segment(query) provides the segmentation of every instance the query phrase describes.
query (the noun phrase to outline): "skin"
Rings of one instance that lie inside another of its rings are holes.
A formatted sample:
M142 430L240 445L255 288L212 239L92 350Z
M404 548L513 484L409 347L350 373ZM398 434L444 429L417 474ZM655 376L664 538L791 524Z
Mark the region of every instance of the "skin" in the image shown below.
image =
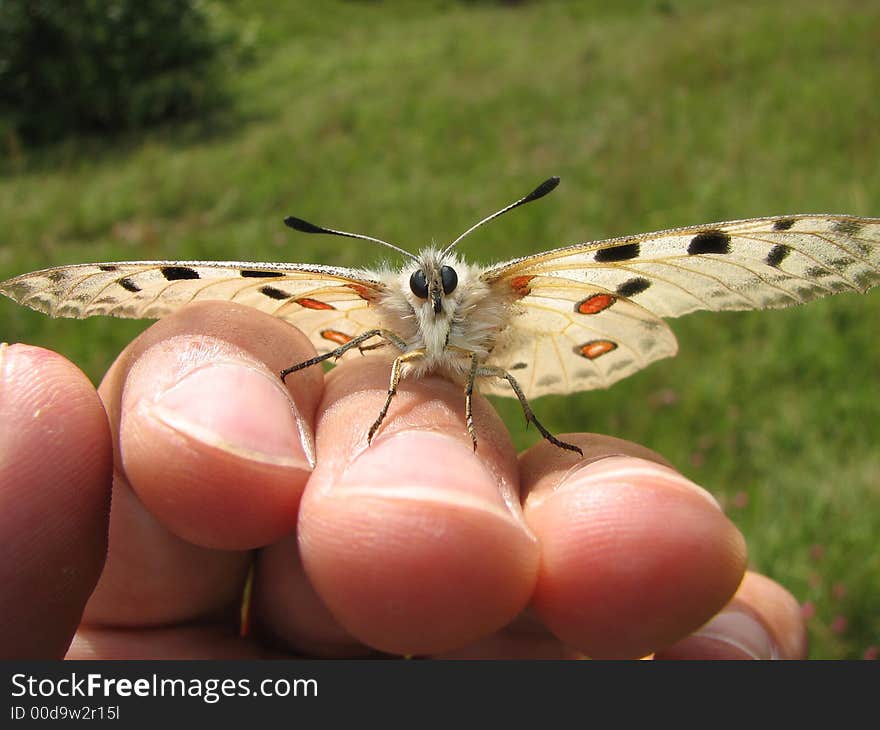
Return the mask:
M0 645L4 658L243 658L289 656L356 657L378 654L460 657L732 658L805 657L805 631L796 600L779 585L747 570L744 539L711 497L643 446L593 434L559 434L584 449L584 458L541 442L517 458L505 427L486 400L475 399L477 453L464 426L461 387L435 377L403 381L387 419L368 448L364 436L385 398L389 361L379 354L349 355L325 377L319 367L297 372L282 386L277 371L315 354L305 337L285 322L231 304L193 305L157 323L129 345L110 369L97 393L79 369L56 353L20 344L0 348L0 575ZM250 636L236 635L242 587L252 561L255 568Z

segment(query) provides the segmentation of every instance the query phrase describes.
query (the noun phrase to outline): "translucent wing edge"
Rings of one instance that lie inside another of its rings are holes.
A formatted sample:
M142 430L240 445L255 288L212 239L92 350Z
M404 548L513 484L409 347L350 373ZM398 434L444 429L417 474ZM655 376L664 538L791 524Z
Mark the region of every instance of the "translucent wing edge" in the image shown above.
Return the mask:
M311 273L329 276L371 286L381 291L385 285L374 279L367 278L371 275L368 270L312 264L234 261L162 260L140 260L138 261L113 261L62 265L28 272L0 282L0 291L17 281L36 276L48 276L54 272L70 272L78 270L87 271L96 267L116 267L137 270L168 267L251 270L255 271L288 273L293 272Z
M238 272L243 279L254 277L266 282L281 280L292 274L315 275L319 277L336 280L341 286L350 284L368 289L378 295L385 291L387 285L373 278L370 271L323 265L235 261L203 261L148 260L144 261L119 261L64 265L37 270L13 277L0 283L0 292L15 302L56 317L52 302L46 298L37 298L50 287L36 290L33 283L43 281L60 286L81 282L85 277L114 274L108 280L118 282L136 274L155 270L172 269L176 271L201 270L226 270Z
M692 233L696 234L708 230L781 221L812 219L829 219L837 221L850 221L872 225L880 225L880 218L866 217L846 214L824 213L803 213L752 218L746 218L665 229L641 234L633 234L587 242L578 243L552 249L536 254L519 257L491 266L484 271L481 278L488 283L493 283L511 274L529 273L524 264L540 264L548 260L580 251L587 253L618 244L638 243L668 236L676 236Z

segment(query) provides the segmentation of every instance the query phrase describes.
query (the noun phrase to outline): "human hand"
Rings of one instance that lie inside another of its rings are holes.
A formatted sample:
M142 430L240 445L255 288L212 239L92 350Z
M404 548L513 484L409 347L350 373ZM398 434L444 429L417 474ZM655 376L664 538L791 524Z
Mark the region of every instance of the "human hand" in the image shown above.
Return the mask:
M386 396L389 364L379 356L348 357L325 378L319 366L296 373L283 386L277 371L314 353L306 338L286 323L242 307L212 303L191 306L155 324L130 345L111 368L97 393L76 367L50 351L18 345L0 349L0 532L5 546L0 562L0 643L7 658L67 656L74 658L249 658L267 656L361 657L377 650L403 655L505 657L695 657L805 657L805 631L795 599L767 578L747 572L744 539L710 496L642 446L603 436L566 433L584 457L541 442L517 458L502 422L484 399L475 398L476 455L464 425L462 389L438 377L403 381L388 417L368 448L364 436ZM254 559L254 634L243 640L235 632L242 587ZM111 474L115 471L107 557L104 565Z

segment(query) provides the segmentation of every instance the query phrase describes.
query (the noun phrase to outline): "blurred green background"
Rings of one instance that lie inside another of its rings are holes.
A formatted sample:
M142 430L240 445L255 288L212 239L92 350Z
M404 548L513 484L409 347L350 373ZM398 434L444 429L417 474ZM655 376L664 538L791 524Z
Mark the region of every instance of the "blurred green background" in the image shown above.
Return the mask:
M449 241L479 218L514 199L553 173L564 180L554 195L479 230L460 249L472 260L496 261L571 243L690 224L785 213L826 212L880 216L880 4L849 0L573 2L275 2L241 0L200 4L231 41L219 75L221 92L183 110L188 119L129 124L122 134L50 130L53 137L33 142L5 118L0 188L0 280L36 268L77 262L158 258L318 262L345 266L376 263L386 252L364 243L295 234L280 223L287 214L383 238L410 249ZM692 315L673 322L681 352L606 391L537 400L536 413L553 432L592 430L638 441L660 452L717 496L749 541L751 566L784 583L805 607L814 658L874 657L880 644L880 327L880 293L846 295L784 311ZM49 346L76 361L95 382L125 343L149 323L114 320L53 320L0 300L0 338ZM521 448L535 442L514 400L496 400Z

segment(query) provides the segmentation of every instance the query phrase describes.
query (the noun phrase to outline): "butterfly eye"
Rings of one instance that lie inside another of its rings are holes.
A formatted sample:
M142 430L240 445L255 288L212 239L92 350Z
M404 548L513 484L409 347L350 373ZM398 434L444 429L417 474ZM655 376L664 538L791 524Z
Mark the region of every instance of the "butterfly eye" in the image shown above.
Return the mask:
M428 285L425 273L421 270L417 270L411 275L410 282L410 287L413 293L418 297L422 299L428 299Z
M458 279L456 271L452 267L443 265L440 272L443 291L447 295L454 291L458 283Z

